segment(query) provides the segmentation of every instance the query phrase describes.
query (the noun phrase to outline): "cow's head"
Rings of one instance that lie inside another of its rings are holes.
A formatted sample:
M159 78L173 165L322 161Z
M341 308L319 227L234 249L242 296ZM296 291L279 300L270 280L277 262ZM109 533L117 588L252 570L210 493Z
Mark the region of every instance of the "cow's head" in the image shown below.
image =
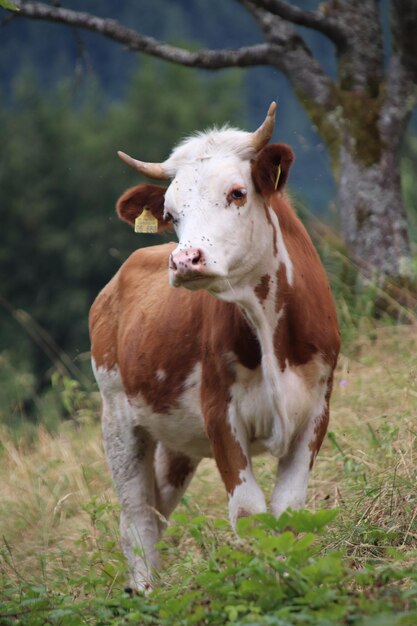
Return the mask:
M197 134L187 139L174 149L169 158L162 164L144 163L119 152L122 159L137 170L151 178L171 181L168 187L144 184L129 190L118 200L117 209L121 218L132 223L145 206L158 221L158 231L174 228L180 242L169 259L169 274L171 286L182 286L192 289L206 288L221 297L252 277L257 280L271 254L277 254L275 215L269 208L271 194L282 192L294 157L291 149L283 144L267 144L273 132L276 105L272 102L265 120L257 131L250 133L227 127Z

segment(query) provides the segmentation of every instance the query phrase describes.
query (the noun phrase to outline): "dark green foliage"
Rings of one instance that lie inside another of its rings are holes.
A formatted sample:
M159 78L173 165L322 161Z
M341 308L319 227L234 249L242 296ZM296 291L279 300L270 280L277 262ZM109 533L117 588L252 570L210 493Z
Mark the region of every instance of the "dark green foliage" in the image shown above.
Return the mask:
M0 263L0 347L9 350L10 367L22 367L31 375L35 375L38 387L48 381L51 367L82 380L82 355L89 349L87 329L88 309L98 292L117 270L124 259L137 247L157 243L162 240L151 236L137 236L115 216L114 207L117 197L128 187L139 182L139 177L118 160L116 150L122 149L146 160L163 160L180 138L199 128L232 120L242 123L243 106L233 95L240 89L239 79L232 73L207 79L177 67L147 61L135 75L125 101L104 108L100 91L93 84L82 97L73 95L70 83L64 83L48 94L43 94L30 71L21 75L14 86L14 108L0 107L1 142L0 147L1 228ZM72 368L70 360L75 358L77 364Z

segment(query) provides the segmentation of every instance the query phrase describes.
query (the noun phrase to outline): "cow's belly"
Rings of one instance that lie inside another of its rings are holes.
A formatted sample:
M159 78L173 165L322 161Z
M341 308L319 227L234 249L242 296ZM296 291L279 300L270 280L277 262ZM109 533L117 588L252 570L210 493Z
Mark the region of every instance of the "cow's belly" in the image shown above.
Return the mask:
M122 381L116 368L108 372L102 369L95 373L103 398L108 407L113 396L124 397L123 405L128 414L123 417L124 422L143 427L156 441L160 441L171 450L196 458L213 456L205 430L200 401L201 393L201 367L199 363L184 383L184 390L171 408L161 413L155 411L152 405L148 404L140 393L136 397L128 399L124 393ZM243 428L250 443L250 454L259 454L267 450L276 456L288 447L289 440L311 414L317 401L312 399L308 393L301 377L291 373L291 384L284 399L283 408L291 416L291 428L284 433L281 427L282 421L272 400L272 394L262 374L261 367L254 371L239 367L237 378L231 390L232 401L228 411L232 426L235 419ZM118 411L114 414L114 419L119 419Z

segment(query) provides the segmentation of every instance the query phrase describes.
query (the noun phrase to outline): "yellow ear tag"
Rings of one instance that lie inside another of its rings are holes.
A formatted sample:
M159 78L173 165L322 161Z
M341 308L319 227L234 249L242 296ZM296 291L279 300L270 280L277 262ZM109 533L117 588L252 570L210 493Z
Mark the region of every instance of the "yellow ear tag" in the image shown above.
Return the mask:
M144 207L141 215L136 218L134 224L134 229L135 233L158 233L158 220L156 219L148 208Z
M275 191L277 190L281 173L281 167L279 163L277 170L277 173L274 187Z

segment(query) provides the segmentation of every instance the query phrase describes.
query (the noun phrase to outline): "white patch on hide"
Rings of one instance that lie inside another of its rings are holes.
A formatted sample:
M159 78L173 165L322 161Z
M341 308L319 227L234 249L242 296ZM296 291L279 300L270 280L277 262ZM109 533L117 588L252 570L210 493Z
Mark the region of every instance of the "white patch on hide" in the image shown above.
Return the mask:
M162 369L157 369L156 374L156 378L158 382L163 382L165 381L167 376L166 372Z

